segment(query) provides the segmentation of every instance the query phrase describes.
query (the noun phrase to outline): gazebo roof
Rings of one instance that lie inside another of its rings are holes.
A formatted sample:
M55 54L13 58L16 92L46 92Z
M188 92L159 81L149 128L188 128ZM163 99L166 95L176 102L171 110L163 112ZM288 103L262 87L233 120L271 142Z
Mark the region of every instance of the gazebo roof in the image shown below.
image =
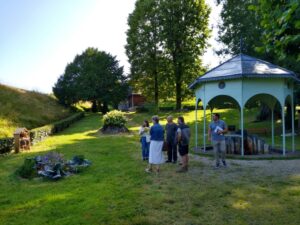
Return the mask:
M300 82L295 73L283 68L262 60L243 54L239 54L230 59L218 66L212 69L206 73L202 76L199 77L188 87L193 88L198 84L204 82L215 81L232 79L247 78L289 78L294 80Z

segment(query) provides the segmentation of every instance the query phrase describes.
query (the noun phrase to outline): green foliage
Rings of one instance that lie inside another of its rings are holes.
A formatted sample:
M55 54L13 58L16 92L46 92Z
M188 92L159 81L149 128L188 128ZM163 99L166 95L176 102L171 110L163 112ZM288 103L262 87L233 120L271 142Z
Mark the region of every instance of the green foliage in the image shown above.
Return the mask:
M266 52L268 55L273 56L273 61L278 64L294 71L300 74L300 53L299 49L300 43L300 3L298 0L284 1L275 1L259 0L259 5L255 8L257 13L261 14L261 26L263 27L262 40L262 44L257 46L257 51L262 52Z
M165 0L161 1L155 0L140 0L136 2L134 11L129 17L128 21L129 29L127 32L127 39L126 52L131 64L131 82L134 88L140 91L146 96L150 96L150 100L154 99L156 106L158 106L158 98L165 99L176 96L176 107L181 109L181 103L184 97L189 96L190 93L187 86L204 70L200 57L203 55L205 47L207 47L207 40L209 36L208 19L210 11L204 0L200 0L194 1L190 0L186 1L177 0L171 1ZM155 96L151 98L151 93Z
M119 128L125 127L125 125L127 121L125 114L123 112L116 110L114 110L107 113L107 114L103 116L103 127L121 127Z
M243 37L243 52L250 55L259 57L300 73L300 55L299 51L300 39L300 4L299 0L283 1L255 0L218 0L224 5L221 14L222 22L219 26L219 40L226 46L217 53L229 54L237 54L240 50L240 38Z
M1 138L0 141L0 154L2 154L9 153L14 147L14 138Z
M33 144L42 140L46 137L53 134L60 132L68 127L75 122L83 118L84 116L84 112L79 112L65 119L58 121L54 123L50 124L30 130L30 137Z
M258 5L258 0L218 0L218 4L222 3L222 10L220 15L222 22L218 24L219 31L218 32L218 41L222 43L224 47L217 50L217 54L222 55L235 55L240 53L240 51L251 56L262 57L263 53L256 52L255 48L260 45L261 41L261 33L264 31L260 24L261 22L261 18L260 14L255 11L254 7ZM241 37L242 39L242 50L241 47Z
M24 163L16 172L20 177L28 179L31 179L37 176L37 174L35 166L35 159L33 158L26 158L24 161Z
M158 1L154 0L138 0L135 5L135 9L132 14L129 15L128 20L128 24L129 28L127 32L127 40L126 51L131 67L131 72L130 76L131 80L131 84L135 90L140 91L146 96L149 96L148 100L154 100L157 105L160 92L163 84L162 85L161 79L164 72L162 63L165 59L163 57L162 52L159 48L159 36L160 28L158 18Z
M91 101L100 108L103 113L108 112L108 104L116 107L118 103L126 97L128 91L128 87L126 82L126 78L123 73L123 67L120 67L115 57L103 51L93 48L87 48L81 55L77 55L71 64L66 65L65 73L61 76L59 78L52 90L61 103L69 105L83 101Z

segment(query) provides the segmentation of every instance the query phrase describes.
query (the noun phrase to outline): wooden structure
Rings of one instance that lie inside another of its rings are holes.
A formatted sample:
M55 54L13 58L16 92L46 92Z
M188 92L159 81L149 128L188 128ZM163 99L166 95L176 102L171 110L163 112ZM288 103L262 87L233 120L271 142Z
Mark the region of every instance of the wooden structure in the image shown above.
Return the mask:
M129 108L135 107L137 106L141 106L146 102L146 98L140 94L134 93L133 93L129 95L128 98L128 102Z
M17 153L21 150L19 149L30 150L30 138L29 131L25 128L17 128L15 132L14 133L15 151Z

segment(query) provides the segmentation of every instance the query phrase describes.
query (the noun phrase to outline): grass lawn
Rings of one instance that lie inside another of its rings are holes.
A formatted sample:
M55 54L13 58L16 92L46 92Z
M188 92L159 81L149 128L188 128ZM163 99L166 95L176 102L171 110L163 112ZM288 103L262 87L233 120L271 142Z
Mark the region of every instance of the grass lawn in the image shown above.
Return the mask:
M226 170L215 171L200 161L191 160L191 170L185 174L176 174L176 165L163 165L161 174L147 174L143 171L147 164L141 161L140 148L136 131L143 119L150 118L150 114L130 114L129 127L133 134L116 136L106 135L100 135L96 132L101 126L100 116L96 114L88 116L60 134L50 137L34 146L32 151L16 155L12 154L0 158L0 224L60 225L69 224L179 224L231 225L242 224L273 224L300 224L300 174L294 174L290 176L258 176L253 172L256 168L242 168L233 164ZM53 150L63 153L67 159L77 154L84 154L86 158L91 160L93 164L83 172L56 182L46 181L40 179L28 180L21 179L15 176L14 172L23 162L26 157L34 156ZM194 112L188 112L184 114L188 123L193 126ZM224 116L232 118L237 114L231 111L223 111ZM248 125L252 114L250 110ZM168 114L159 115L165 118Z

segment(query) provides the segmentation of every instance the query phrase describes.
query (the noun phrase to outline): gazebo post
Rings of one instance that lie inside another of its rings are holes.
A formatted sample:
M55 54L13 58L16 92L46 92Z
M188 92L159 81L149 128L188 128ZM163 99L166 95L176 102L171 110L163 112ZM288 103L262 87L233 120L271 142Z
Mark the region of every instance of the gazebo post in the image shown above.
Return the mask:
M206 106L203 106L203 118L204 116L203 123L203 151L206 152Z
M241 114L240 112L241 120L241 126L240 124L241 130L241 156L244 156L244 119L243 110L243 106L241 106Z
M272 139L272 147L274 147L274 107L272 107L271 110L271 125Z
M292 150L294 153L295 149L295 135L294 120L294 98L293 93L291 99L291 103L292 119Z
M284 109L285 111L285 106L283 102L282 107L282 144L283 152L283 156L285 156L286 152L286 142L285 135L286 137L285 132L285 114Z
M198 149L198 123L197 125L198 121L197 117L198 109L198 99L196 99L195 112L195 151L199 150Z

